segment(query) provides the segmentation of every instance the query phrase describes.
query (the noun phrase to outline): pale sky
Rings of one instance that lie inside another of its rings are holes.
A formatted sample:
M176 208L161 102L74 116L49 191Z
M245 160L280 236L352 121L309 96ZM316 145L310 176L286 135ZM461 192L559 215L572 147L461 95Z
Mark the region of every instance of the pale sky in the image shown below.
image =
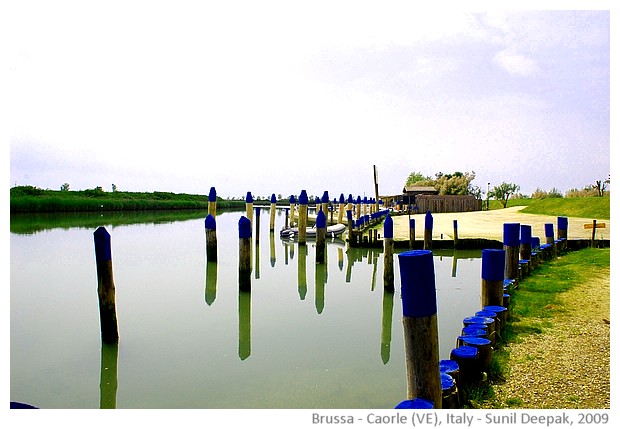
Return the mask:
M65 181L74 190L101 187L110 192L113 183L123 191L163 191L207 194L213 185L221 197L292 195L304 189L311 195L337 197L341 194L374 196L373 165L378 166L380 194L399 194L409 173L474 172L481 190L505 181L518 184L526 195L538 189L580 189L610 175L610 2L562 2L577 9L586 6L600 10L534 10L550 6L541 1L507 11L485 7L457 10L438 1L433 9L415 8L415 2L167 1L70 1L19 1L8 7L8 112L8 135L10 147L10 185L29 185L58 190Z

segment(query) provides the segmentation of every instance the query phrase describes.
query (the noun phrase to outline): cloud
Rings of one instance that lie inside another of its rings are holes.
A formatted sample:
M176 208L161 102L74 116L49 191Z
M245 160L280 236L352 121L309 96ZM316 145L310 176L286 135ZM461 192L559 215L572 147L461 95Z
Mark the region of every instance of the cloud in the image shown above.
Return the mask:
M529 76L537 74L539 71L538 63L534 60L516 52L512 48L507 48L497 53L493 59L494 63L512 74L524 76Z

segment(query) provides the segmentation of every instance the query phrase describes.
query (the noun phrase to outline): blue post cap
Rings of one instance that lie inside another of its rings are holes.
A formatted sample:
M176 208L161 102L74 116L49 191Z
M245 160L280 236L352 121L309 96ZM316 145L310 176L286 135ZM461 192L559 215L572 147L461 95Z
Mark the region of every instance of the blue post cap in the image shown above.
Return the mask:
M442 390L447 390L452 389L455 385L455 381L453 377L449 374L444 372L440 372L440 379Z
M447 373L456 371L460 370L457 362L449 359L439 360L439 367L440 373Z
M348 203L353 203L353 198L352 194L349 194L347 200Z
M464 359L475 359L478 355L478 351L476 347L472 346L462 346L457 348L456 348L451 351L451 357L459 358Z
M252 227L251 222L247 217L243 216L242 215L238 223L239 235L239 239L244 239L251 238L252 234Z
M321 203L321 201L319 197L317 197L319 196L315 197L315 203L316 205L320 205Z
M96 261L111 261L111 238L108 232L105 227L100 226L93 234L94 236L95 251Z
M352 210L347 210L346 213L347 216L347 220L351 221L353 217L352 214Z
M454 220L453 221L453 228L456 229L457 229L458 225L458 223L456 219Z
M215 217L210 214L209 213L205 219L205 227L206 229L215 230L216 228L216 222Z
M545 226L545 237L554 237L554 231L553 227L554 227L553 223L546 223Z
M329 196L328 191L324 191L323 196L322 194L321 202L324 203L328 203L329 201Z
M413 398L415 399L407 400L403 401L396 406L395 409L434 409L434 404L432 401L420 398Z
M466 326L472 324L490 324L495 322L496 321L492 318L479 316L470 316L463 319L463 324Z
M498 281L504 279L505 261L505 250L501 249L482 249L482 279L490 281Z
M475 316L485 317L496 318L498 313L490 310L480 310L475 313Z
M488 334L486 328L481 328L476 325L472 324L462 328L462 334L467 336L471 336L484 337ZM485 326L487 325L483 325L481 326Z
M409 222L409 227L411 228L415 228L415 219L410 219Z
M459 340L466 346L472 346L474 347L479 346L483 346L487 345L491 343L491 341L487 338L476 336L459 336L458 339Z
M277 200L275 194L272 194L270 201L272 205L273 204L277 203Z
M253 202L253 198L251 193L249 190L246 195L246 203L251 203Z
M308 196L306 190L302 190L300 195L299 198L299 204L308 205Z
M532 237L531 246L534 248L538 248L540 245L540 238L538 237Z
M216 200L216 191L215 187L211 187L210 190L209 194L208 199L210 202L215 202Z
M257 207L259 206L255 207L254 206L254 210L257 216L260 216L261 207Z
M399 254L399 265L401 280L401 295L403 310L403 315L409 317L427 317L437 313L437 308L435 284L435 278L432 252L429 250L411 250Z
M361 200L362 201L360 196L358 195L356 200L357 204L361 204Z
M425 217L425 229L432 229L433 227L433 219L432 215L430 211L427 211Z
M326 226L326 217L322 209L318 212L316 219L316 228L325 228Z
M493 305L489 305L484 307L483 310L492 311L499 314L500 313L507 311L507 308L502 306Z
M568 228L568 218L566 217L561 216L557 218L558 230L567 230Z
M364 204L367 204L368 202L368 197L366 196L364 196L363 201Z
M518 247L520 242L519 236L520 230L520 223L504 223L504 227L503 244L507 246L514 247Z
M384 224L384 238L392 239L393 237L393 221L390 215L388 214L385 219Z
M530 244L531 246L531 237L532 229L531 225L521 225L520 234L521 232L520 239L520 243L525 244Z
M294 195L291 195L289 199L289 203L291 204L295 204L296 200Z

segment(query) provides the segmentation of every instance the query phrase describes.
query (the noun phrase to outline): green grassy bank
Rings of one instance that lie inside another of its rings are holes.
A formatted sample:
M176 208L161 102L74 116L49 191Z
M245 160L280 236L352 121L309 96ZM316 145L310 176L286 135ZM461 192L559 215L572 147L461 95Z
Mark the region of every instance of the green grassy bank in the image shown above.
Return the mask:
M522 211L525 213L556 216L579 217L597 219L610 219L610 197L574 197L534 199L530 198L516 199L510 199L506 207L526 206ZM490 210L503 208L501 202L494 200L490 202Z

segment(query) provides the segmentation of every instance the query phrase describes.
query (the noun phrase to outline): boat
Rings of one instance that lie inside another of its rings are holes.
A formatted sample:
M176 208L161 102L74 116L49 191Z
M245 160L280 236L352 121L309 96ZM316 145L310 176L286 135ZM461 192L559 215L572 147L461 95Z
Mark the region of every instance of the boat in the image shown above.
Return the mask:
M326 229L326 237L334 238L339 236L343 234L346 230L346 225L339 223L333 225L329 225ZM291 228L285 228L280 231L280 238L297 238L299 234L299 227L293 227ZM306 227L306 238L316 238L317 233L317 229L314 225L313 227Z

